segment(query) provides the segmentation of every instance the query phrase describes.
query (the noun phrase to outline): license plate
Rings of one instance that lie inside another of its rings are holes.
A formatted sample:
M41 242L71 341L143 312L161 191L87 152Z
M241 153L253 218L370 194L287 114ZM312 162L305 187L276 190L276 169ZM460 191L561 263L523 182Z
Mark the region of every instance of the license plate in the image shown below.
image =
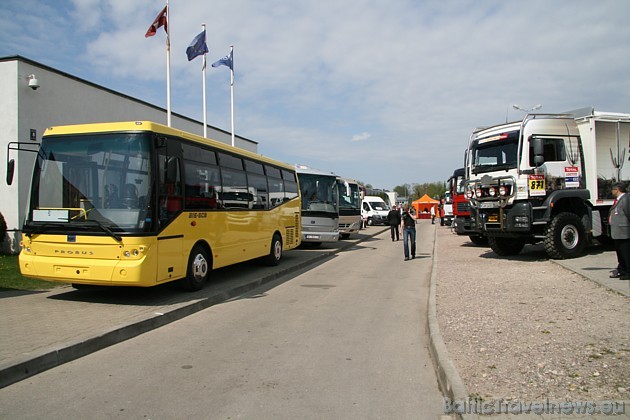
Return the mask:
M481 202L479 206L481 208L494 208L499 206L499 204L494 202Z
M306 239L319 239L319 236L315 235L306 235Z

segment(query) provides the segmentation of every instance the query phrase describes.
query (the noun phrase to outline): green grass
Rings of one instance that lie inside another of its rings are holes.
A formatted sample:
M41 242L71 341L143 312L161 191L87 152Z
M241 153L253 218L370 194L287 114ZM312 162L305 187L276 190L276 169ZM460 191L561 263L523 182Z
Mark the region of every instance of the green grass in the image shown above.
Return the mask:
M20 274L17 256L12 256L0 255L0 292L8 290L48 290L65 285L62 283L55 283L32 279L24 277Z

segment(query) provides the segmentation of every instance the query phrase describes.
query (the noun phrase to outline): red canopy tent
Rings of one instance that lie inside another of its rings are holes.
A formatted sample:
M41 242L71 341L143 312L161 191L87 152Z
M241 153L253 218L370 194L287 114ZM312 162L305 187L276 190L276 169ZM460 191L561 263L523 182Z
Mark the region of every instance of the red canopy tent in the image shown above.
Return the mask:
M417 217L423 219L430 219L431 208L434 207L435 209L435 214L438 214L438 210L439 200L434 200L426 194L420 198L412 203L412 207L415 209Z

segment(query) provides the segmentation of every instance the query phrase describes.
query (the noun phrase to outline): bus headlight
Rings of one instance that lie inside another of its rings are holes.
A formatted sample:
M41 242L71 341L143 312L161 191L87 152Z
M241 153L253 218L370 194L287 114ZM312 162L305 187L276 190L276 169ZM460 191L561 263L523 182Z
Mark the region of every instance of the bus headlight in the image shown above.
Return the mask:
M124 258L136 258L141 257L144 252L146 249L146 247L142 245L143 246L138 246L138 248L134 248L129 250L125 250L123 253Z

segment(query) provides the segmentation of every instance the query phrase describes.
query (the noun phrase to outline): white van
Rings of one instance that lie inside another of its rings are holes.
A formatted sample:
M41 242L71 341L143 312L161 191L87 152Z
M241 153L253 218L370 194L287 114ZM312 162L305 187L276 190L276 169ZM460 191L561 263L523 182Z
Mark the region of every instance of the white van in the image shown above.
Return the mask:
M361 212L362 218L367 225L376 225L380 224L387 225L388 223L387 216L390 209L389 207L381 197L377 196L365 196L362 201L362 208Z

